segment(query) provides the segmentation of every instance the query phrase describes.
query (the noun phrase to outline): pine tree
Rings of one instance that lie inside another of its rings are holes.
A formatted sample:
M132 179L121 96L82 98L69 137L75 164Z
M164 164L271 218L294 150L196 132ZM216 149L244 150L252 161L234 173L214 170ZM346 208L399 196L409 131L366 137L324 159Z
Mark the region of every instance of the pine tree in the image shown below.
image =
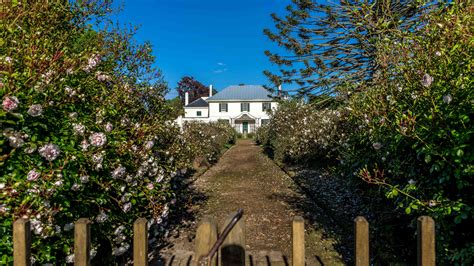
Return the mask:
M271 14L275 24L275 30L264 29L264 33L273 41L289 53L283 55L265 51L271 62L279 65L279 73L263 71L273 84L278 85L286 83L299 85L299 93L303 95L316 94L332 94L336 87L349 84L355 84L371 81L381 67L376 59L377 40L391 37L390 32L396 28L408 29L415 27L421 23L418 19L420 13L431 5L421 5L420 1L408 0L342 0L338 2L321 4L311 0L293 0L292 4L287 7L288 14L284 17L279 17L275 14Z

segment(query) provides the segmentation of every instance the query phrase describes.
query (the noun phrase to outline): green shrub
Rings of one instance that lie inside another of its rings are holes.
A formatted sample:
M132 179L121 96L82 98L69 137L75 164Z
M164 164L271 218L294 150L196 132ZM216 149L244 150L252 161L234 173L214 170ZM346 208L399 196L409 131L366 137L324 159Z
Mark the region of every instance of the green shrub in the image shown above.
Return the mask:
M132 223L138 217L149 217L150 234L156 235L165 224L169 211L173 206L175 193L170 182L187 163L179 153L183 150L178 128L169 123L171 113L163 98L166 89L159 72L152 68L153 59L149 44L137 45L131 39L132 33L119 30L109 31L101 30L107 23L103 18L111 7L109 3L54 1L47 3L33 1L24 7L16 6L3 13L0 34L0 96L2 103L0 122L2 126L0 164L0 231L3 238L0 242L1 264L12 264L12 222L19 217L30 218L33 233L32 258L37 263L62 264L73 261L73 224L80 216L92 220L92 251L98 264L110 264L113 256L120 256L130 250ZM92 28L91 22L98 23Z
M227 144L235 144L236 138L236 132L228 123L214 122L209 123L195 122L186 122L183 126L183 139L187 149L189 150L188 156L193 159L198 158L204 158L209 164L217 161Z
M340 164L339 170L349 176L360 178L368 183L382 186L384 196L393 199L395 207L405 209L406 215L414 219L420 215L430 215L436 220L439 261L443 264L468 265L474 261L474 237L471 229L474 216L473 178L474 174L472 142L474 90L472 74L474 49L473 42L473 6L462 1L439 6L416 16L418 26L408 29L394 29L385 37L375 41L376 64L380 68L367 83L350 84L337 88L336 110L326 109L319 110L313 104L304 104L294 101L282 103L272 115L270 125L261 128L257 133L257 141L273 150L276 159L294 162L302 162L325 158L338 159Z
M265 145L273 151L276 160L297 163L305 163L311 160L325 158L329 159L337 157L337 148L344 140L348 135L344 133L347 126L345 122L346 113L339 110L324 109L320 110L309 104L304 104L296 100L291 101L284 101L280 103L279 108L272 113L270 123L257 132L257 141Z
M379 73L377 85L366 89L354 95L349 102L352 116L362 128L353 136L353 149L347 154L346 161L348 165L357 165L349 171L357 171L359 176L368 182L380 184L387 188L386 196L394 199L398 207L405 209L407 214L427 214L433 216L438 224L439 252L443 258L451 258L453 262L474 262L474 254L463 250L473 250L473 236L471 228L474 215L473 202L474 204L472 177L474 173L472 144L473 126L472 122L474 94L472 72L474 65L473 59L472 6L460 3L435 10L420 19L420 28L416 31L393 31L393 39L402 40L396 43L388 39L378 42L378 56L379 64L387 66Z

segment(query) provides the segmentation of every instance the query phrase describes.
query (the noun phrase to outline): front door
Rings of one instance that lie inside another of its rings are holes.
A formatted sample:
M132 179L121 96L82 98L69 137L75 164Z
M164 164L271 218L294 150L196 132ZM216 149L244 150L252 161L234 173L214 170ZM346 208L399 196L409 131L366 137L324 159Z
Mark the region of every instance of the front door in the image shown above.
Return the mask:
M248 122L242 122L242 128L243 126L242 133L248 133Z

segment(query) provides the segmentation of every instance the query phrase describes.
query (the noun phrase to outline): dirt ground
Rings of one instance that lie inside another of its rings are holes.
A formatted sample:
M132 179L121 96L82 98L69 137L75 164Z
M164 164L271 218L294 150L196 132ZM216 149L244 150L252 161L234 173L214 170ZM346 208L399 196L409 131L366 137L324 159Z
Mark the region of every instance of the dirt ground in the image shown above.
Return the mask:
M291 222L294 216L299 215L305 217L306 239L306 256L308 260L308 265L343 265L343 259L336 240L323 227L318 225L317 218L324 218L324 214L302 193L289 176L284 172L270 159L263 153L261 148L249 140L239 140L237 144L225 153L221 158L219 162L202 175L196 178L192 188L205 195L206 199L199 204L190 207L196 216L196 222L200 217L209 216L215 217L220 227L224 226L224 220L239 208L243 208L246 232L246 250L253 254L263 251L275 251L280 252L291 261ZM195 223L190 228L186 228L171 235L168 240L171 244L159 253L163 254L170 254L178 252L194 250L193 240L195 229Z

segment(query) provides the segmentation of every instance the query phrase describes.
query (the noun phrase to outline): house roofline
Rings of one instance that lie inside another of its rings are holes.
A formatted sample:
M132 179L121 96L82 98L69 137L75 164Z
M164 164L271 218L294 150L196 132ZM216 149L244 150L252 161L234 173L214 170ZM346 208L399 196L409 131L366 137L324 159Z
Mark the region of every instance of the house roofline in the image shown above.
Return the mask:
M264 102L262 101L269 102L273 102L277 100L273 99L251 99L247 100L239 99L211 99L206 101L209 103L212 102Z

